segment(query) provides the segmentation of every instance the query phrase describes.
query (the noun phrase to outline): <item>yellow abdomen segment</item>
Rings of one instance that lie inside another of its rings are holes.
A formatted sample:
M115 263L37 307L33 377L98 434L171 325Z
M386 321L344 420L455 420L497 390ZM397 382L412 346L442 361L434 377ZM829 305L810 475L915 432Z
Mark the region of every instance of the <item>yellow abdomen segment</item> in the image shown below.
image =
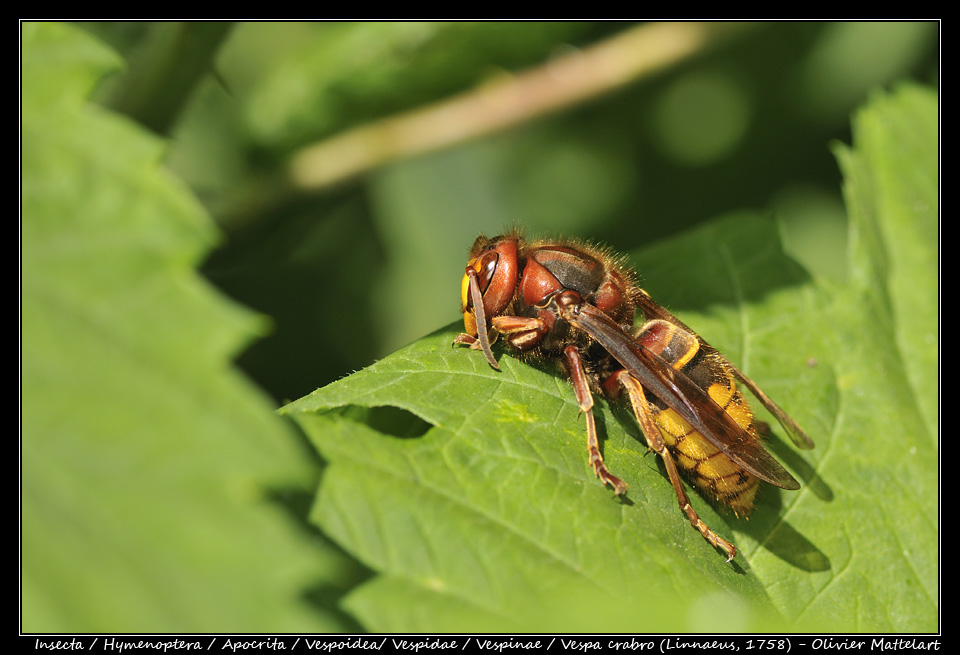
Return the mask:
M666 446L671 450L678 465L696 487L730 508L739 516L746 516L752 510L759 480L748 473L724 454L711 442L691 427L689 423L670 408L662 409L650 405ZM707 390L712 399L722 408L752 437L759 440L753 421L752 412L728 371L722 369L726 377L710 385Z

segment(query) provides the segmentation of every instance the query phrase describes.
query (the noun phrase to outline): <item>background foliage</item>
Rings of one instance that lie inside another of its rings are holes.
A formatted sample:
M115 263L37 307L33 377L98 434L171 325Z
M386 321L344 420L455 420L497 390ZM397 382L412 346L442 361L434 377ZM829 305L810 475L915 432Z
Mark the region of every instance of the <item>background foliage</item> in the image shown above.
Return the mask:
M337 184L307 185L295 174L305 148L384 118L524 77L518 71L635 33L622 23L162 24L22 25L22 628L27 631L398 630L489 629L746 630L779 629L927 631L938 629L937 405L937 28L925 23L707 25L703 42L677 61L568 108L454 147L383 162ZM631 482L630 502L619 504L589 474L571 390L552 371L501 355L502 373L451 347L464 254L476 233L513 225L604 240L633 255L647 289L731 356L809 430L818 448L801 456L776 441L772 448L806 486L796 494L768 492L750 522L737 521L694 499L709 522L744 551L736 566L726 566L684 522L654 457L643 458L636 429L618 407L601 406L604 451L613 470ZM286 408L327 463L318 498L305 518L320 464L273 407L303 397ZM315 394L310 392L427 334L432 335Z

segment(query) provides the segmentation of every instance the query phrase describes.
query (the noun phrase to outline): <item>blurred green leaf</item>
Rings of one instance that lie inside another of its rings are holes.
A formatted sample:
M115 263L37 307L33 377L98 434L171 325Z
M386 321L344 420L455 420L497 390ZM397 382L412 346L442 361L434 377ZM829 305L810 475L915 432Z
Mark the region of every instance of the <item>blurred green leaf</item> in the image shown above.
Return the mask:
M49 632L168 632L334 630L349 625L310 602L307 596L334 589L343 577L344 558L300 525L278 499L308 489L315 474L311 459L261 395L230 367L229 358L263 329L263 320L221 297L193 269L218 238L210 220L192 196L158 164L165 144L127 120L85 102L93 84L119 63L114 55L85 34L65 25L24 23L23 28L22 221L22 630Z
M345 22L300 24L293 30L287 25L241 27L240 38L249 57L278 47L276 35L282 34L284 51L275 70L253 89L247 119L250 132L263 147L282 150L315 140L360 123L411 108L473 86L492 76L509 74L514 69L543 61L559 43L573 42L605 32L610 26L589 22Z
M627 501L621 503L591 475L584 451L583 424L569 384L550 369L499 351L502 371L493 371L478 353L451 346L456 324L285 407L329 463L313 516L327 534L381 575L348 596L344 605L370 630L753 631L781 629L902 632L937 631L937 450L923 396L936 388L936 342L927 338L935 311L927 258L935 252L936 180L936 97L925 90L908 89L878 98L858 117L855 150L841 150L854 247L845 284L810 277L782 253L773 223L747 214L726 217L635 255L645 288L722 350L802 424L818 444L816 450L797 454L777 438L770 447L805 486L795 493L766 488L749 522L715 512L697 495L693 500L707 524L737 543L742 555L730 566L686 522L655 457L649 457L628 411L599 403L603 453L611 470L631 484ZM890 168L916 178L905 186L921 196L902 203L882 180ZM887 260L897 260L911 272L891 283ZM925 293L902 297L912 279ZM889 126L916 126L899 135ZM868 128L876 120L888 129Z
M117 41L139 26L145 28L127 54L125 70L100 87L100 96L104 105L135 120L158 134L165 135L175 123L196 86L205 76L211 73L211 62L233 27L233 23L221 21L202 22L176 22L142 23L132 26L122 23L81 23L80 27L88 27L96 33L107 33Z

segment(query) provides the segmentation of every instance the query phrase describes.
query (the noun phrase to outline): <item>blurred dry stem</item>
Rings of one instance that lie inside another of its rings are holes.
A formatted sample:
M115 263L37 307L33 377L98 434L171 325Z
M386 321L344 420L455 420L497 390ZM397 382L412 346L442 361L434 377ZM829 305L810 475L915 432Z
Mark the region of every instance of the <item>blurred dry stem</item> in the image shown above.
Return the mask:
M491 81L455 97L415 110L358 127L303 149L293 157L289 172L294 186L302 190L315 190L341 182L393 160L413 156L484 136L607 93L679 62L697 53L732 26L728 23L653 23L632 28L593 46L565 54L531 70Z

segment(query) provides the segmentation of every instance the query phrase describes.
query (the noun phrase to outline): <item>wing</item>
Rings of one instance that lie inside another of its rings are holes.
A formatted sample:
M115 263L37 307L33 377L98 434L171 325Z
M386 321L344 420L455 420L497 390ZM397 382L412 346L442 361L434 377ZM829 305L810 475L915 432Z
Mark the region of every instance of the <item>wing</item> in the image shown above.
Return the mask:
M701 388L688 377L639 344L607 315L592 305L583 303L575 311L564 312L564 318L577 328L587 333L605 349L647 390L675 411L730 459L756 477L784 489L797 489L801 486L762 445L739 425Z
M740 382L744 384L761 403L778 421L798 448L806 450L812 449L816 446L813 441L797 423L756 385L751 379L744 374L721 353L704 341L701 337L668 311L657 303L645 292L641 291L638 300L638 305L643 312L646 320L661 319L678 326L697 336L702 348L715 354L723 360Z

